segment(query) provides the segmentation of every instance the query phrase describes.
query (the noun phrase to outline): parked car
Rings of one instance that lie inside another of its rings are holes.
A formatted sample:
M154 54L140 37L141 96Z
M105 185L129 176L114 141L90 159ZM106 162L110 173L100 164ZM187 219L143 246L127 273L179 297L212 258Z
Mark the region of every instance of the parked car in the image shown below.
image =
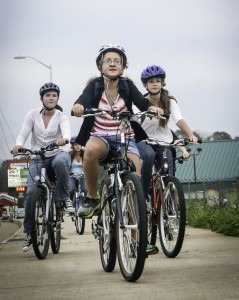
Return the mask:
M15 218L24 218L25 214L25 208L17 208L17 209L15 213Z

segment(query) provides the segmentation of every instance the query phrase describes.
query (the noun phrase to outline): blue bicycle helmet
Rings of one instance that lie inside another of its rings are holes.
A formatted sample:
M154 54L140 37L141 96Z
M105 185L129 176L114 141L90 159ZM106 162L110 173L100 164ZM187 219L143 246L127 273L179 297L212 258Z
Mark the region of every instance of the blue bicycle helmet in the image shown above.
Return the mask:
M148 67L142 71L141 76L141 80L143 84L146 84L148 80L152 78L157 77L164 79L165 79L166 75L166 74L163 68L157 65L148 66Z
M124 48L116 44L112 44L114 43L106 45L105 45L100 48L99 53L97 56L96 61L97 68L100 70L101 69L101 65L103 58L104 54L108 52L115 52L119 53L122 58L122 64L125 68L127 65L127 59Z
M40 88L39 93L41 97L42 98L45 93L49 91L53 91L57 92L59 98L60 90L60 89L56 84L49 82L50 83L46 83Z

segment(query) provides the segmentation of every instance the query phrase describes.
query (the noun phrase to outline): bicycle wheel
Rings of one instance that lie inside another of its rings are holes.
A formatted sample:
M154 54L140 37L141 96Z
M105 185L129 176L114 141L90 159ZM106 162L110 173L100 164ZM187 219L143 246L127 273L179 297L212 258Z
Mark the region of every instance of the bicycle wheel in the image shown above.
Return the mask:
M30 209L31 223L31 235L33 246L33 247L35 254L38 258L39 259L43 259L47 256L49 248L49 227L46 220L46 196L44 190L37 188L34 192L31 201Z
M128 173L123 176L123 188L120 192L120 200L123 218L123 227L120 223L118 216L117 217L117 243L118 259L121 272L123 276L127 281L133 282L140 278L143 271L145 262L146 255L147 233L147 228L146 205L143 190L140 179L135 173Z
M167 257L172 258L176 257L179 253L181 249L183 244L185 231L186 221L186 212L184 195L182 187L180 181L174 177L170 176L164 178L165 189L162 193L162 197L164 201L164 206L160 198L159 209L158 220L159 234L161 246L164 253Z
M75 208L74 206L75 210L74 214L75 216L75 223L76 231L79 235L83 235L85 227L85 218L80 217L78 214L78 208L82 205L83 201L83 199L81 199L77 200L76 198L76 194L74 194L73 204L74 202L75 204ZM78 203L76 202L79 201Z
M110 179L104 179L101 184L100 192L101 200L101 205L105 205L102 210L102 214L100 220L100 224L98 224L100 227L100 231L99 244L101 261L103 268L106 272L111 272L114 270L116 262L116 250L115 227L115 204L115 200L104 202L104 201L109 195Z
M61 237L61 229L62 217L61 219L62 213L60 207L58 207L54 201L53 199L52 207L51 205L49 216L50 216L49 221L49 229L51 244L52 251L54 254L58 254L60 249Z

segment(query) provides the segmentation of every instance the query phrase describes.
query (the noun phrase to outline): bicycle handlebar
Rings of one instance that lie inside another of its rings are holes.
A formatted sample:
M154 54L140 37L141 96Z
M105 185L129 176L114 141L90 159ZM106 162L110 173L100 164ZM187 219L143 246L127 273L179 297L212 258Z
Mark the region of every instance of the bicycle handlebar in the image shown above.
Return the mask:
M156 145L162 145L174 147L181 146L185 146L189 144L193 144L192 143L189 138L185 138L176 140L172 143L168 143L164 141L161 141L155 138L149 138L145 140L144 140L147 144ZM202 143L202 139L198 139L198 144L200 144Z
M33 150L26 148L23 147L18 149L18 154L16 156L20 154L26 154L28 153L32 155L40 155L40 156L44 154L45 152L49 151L53 151L55 149L59 148L59 146L56 141L54 142L53 142L47 146L45 147L43 147L39 150ZM70 143L68 142L70 141L66 140L66 144ZM11 154L13 154L12 152L11 150Z

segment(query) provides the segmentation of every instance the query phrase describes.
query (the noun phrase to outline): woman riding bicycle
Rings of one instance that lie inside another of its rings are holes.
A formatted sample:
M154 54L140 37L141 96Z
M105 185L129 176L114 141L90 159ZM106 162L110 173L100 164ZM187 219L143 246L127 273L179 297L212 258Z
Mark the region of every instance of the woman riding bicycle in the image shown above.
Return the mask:
M31 146L32 150L38 150L42 147L46 147L56 140L59 146L64 146L71 136L70 123L68 117L62 112L62 108L58 104L60 90L58 86L53 83L45 83L40 89L40 99L43 105L42 107L29 111L24 121L21 129L16 141L16 146L13 147L12 154L14 155L18 154L18 150L23 147L28 137L31 135ZM46 158L44 161L45 164L53 169L57 177L55 197L55 201L58 201L62 206L66 206L66 211L72 211L73 209L69 196L69 177L71 161L70 157L66 149L61 147L45 154ZM30 221L30 205L31 197L36 187L34 179L40 172L43 161L37 157L31 161L27 182L27 191L25 197L25 203L24 232L27 234L26 239L23 245L23 252L27 251L31 248L32 244L30 233L31 232Z
M127 111L132 111L132 104L135 104L141 111L145 111L151 109L158 114L159 109L154 107L138 90L132 81L122 76L124 71L127 66L127 59L124 48L115 44L111 44L102 47L99 52L96 59L96 64L101 76L90 81L84 90L82 94L75 103L72 109L75 116L80 117L83 115L85 109L94 107L105 111L110 114L112 113L112 107L116 107L118 112ZM97 192L98 166L99 161L103 161L107 157L110 147L120 141L120 134L118 130L119 121L115 120L109 120L102 116L91 117L84 120L76 142L84 146L85 144L84 165L84 171L88 190L88 194L82 206L79 210L80 216L90 218L100 206L99 196ZM135 142L136 134L143 134L142 139L146 137L140 125L135 122L131 127L127 135L127 139L129 143L128 152L128 156L133 162L136 168L136 172L140 175L140 166L139 153Z
M154 106L160 108L160 112L162 115L169 114L177 125L193 143L196 143L198 139L193 133L182 115L179 107L175 98L169 94L169 93L164 87L166 74L163 68L157 65L152 65L144 69L141 74L141 81L148 92L145 96ZM141 172L141 179L146 198L148 197L150 185L152 168L155 162L156 155L158 163L157 168L162 167L163 151L163 147L157 146L153 146L146 144L143 140L137 144L141 159L143 160ZM168 125L168 120L159 119L146 117L142 120L141 125L149 137L156 138L159 140L168 144L172 143L175 138L174 134L170 129ZM168 151L169 170L169 174L173 175L174 171L172 150ZM183 157L187 158L189 155L184 147L180 149L183 153Z
M78 136L73 136L70 141L71 145L71 150L70 148L69 155L70 153L72 163L71 164L71 173L75 175L81 175L83 172L83 162L84 150L82 146L77 143L76 142L76 137ZM73 199L73 195L75 192L78 185L78 181L74 176L70 176L70 198ZM85 179L86 178L82 177L80 182L81 186L81 192L85 194L87 193L87 189ZM74 207L74 202L73 205Z

